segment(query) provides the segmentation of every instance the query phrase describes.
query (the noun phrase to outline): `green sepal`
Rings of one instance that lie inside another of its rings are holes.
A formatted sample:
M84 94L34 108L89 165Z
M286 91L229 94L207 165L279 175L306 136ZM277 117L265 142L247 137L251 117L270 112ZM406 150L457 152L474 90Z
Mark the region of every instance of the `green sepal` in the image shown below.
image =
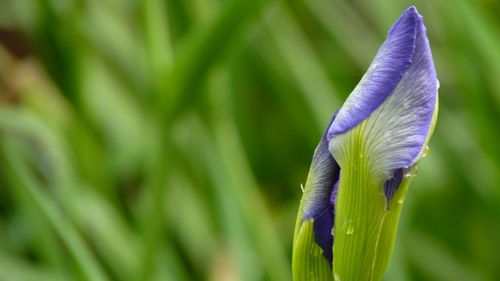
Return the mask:
M377 238L373 266L372 266L369 280L374 281L381 280L388 265L390 260L396 239L396 235L401 211L409 185L413 177L408 175L414 175L414 171L410 171L403 180L395 194L391 200L387 209L384 213L380 227L380 230ZM416 169L416 165L412 170Z
M418 161L414 166L407 170L405 175L397 191L391 200L387 210L384 215L383 221L381 227L380 236L377 242L378 244L375 257L376 257L373 266L371 276L369 280L374 281L382 280L383 275L389 263L395 242L399 219L403 203L410 183L416 173L418 166ZM421 153L420 157L425 157L428 153L429 149L427 145L434 132L437 120L439 104L439 95L436 95L436 100L435 109L432 118L428 134Z
M377 281L381 280L391 255L394 244L401 207L411 178L405 176L396 193L388 204L384 191L385 180L378 177L373 171L372 165L377 162L370 158L366 145L366 123L362 122L359 126L346 134L343 139L347 149L343 151L342 157L339 162L341 166L341 172L339 186L339 191L336 202L335 233L333 271L333 275L336 281L346 280L351 281Z
M320 247L314 240L313 219L308 219L302 223L296 232L294 243L292 266L293 281L333 281L331 270L331 266L327 260L323 255L322 249Z
M335 213L335 239L333 251L334 255L333 266L333 275L336 281L346 280L351 281L370 281L377 254L384 251L378 243L386 211L386 199L383 189L384 180L376 178L373 174L370 165L371 161L367 156L364 144L363 132L365 123L364 121L358 127L345 134L344 139L346 148L340 160L341 170L338 193L336 200Z
M378 165L378 159L370 150L374 140L370 134L375 131L373 120L367 119L350 131L344 134L336 136L334 151L334 155L341 168L339 187L336 200L335 215L333 274L336 281L380 281L387 266L394 246L401 209L410 182L416 171L418 162L428 151L427 144L434 130L438 113L438 98L437 96L435 108L427 138L412 168L406 169L404 177L397 191L389 203L384 193L384 184L387 179L379 176L385 174Z

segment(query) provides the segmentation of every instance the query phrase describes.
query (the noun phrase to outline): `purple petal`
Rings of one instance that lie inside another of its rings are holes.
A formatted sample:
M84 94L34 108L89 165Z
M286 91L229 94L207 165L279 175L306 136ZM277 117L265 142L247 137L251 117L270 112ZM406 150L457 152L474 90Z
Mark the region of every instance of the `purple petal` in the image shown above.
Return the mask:
M337 114L337 111L332 118L314 154L311 166L311 170L308 180L308 186L304 195L303 220L313 219L313 226L315 242L322 248L324 257L331 263L333 258L332 250L333 242L332 230L334 223L334 203L337 192L340 169L337 163L328 150L327 131Z
M418 160L419 156L426 142L435 108L437 89L437 78L423 20L414 7L410 7L401 17L389 33L388 38L374 62L377 65L384 64L388 61L394 62L397 70L409 60L403 58L401 62L394 61L394 56L388 55L388 60L379 54L386 54L386 43L394 40L407 43L396 45L390 51L399 54L405 53L409 49L407 45L411 36L407 31L412 28L402 28L411 26L411 22L415 22L416 36L414 42L414 50L410 57L410 64L405 71L386 71L372 65L368 72L340 110L328 133L329 139L336 139L330 143L330 150L337 160L343 159L340 154L346 148L340 148L344 145L343 133L351 129L364 119L365 125L361 132L367 157L372 161L373 173L376 177L384 181L390 178L396 169L412 167ZM395 86L387 96L388 86L382 83L373 83L382 81L381 77L390 82L397 81ZM393 75L391 80L387 75ZM397 35L398 40L392 38ZM406 36L408 40L401 40Z
M311 170L308 179L308 185L311 185L306 190L303 215L304 219L315 218L324 212L324 210L330 206L330 199L333 187L338 180L340 171L340 168L328 149L327 130L326 130L322 137L322 138L315 151L311 165ZM336 111L327 128L328 129L336 117L337 113Z
M402 181L403 177L403 170L401 167L400 169L396 169L393 174L393 176L384 183L384 191L387 201L387 206L389 205L390 201L397 190Z
M335 206L337 194L338 194L338 187L340 178L340 174L339 177L336 181L333 187L330 197L330 204L331 206Z
M313 225L315 242L322 248L324 257L332 264L333 260L333 245L334 239L332 231L333 230L335 215L335 205L337 193L338 193L339 177L337 177L334 184L330 194L330 198L329 205L319 216L314 217Z
M323 252L323 256L332 264L333 260L333 238L332 231L334 224L334 207L330 206L323 211L320 215L314 218L313 225L314 234L315 242L322 248Z
M338 116L328 132L329 139L334 135L346 132L354 127L369 116L394 90L411 64L415 49L415 42L417 34L417 18L418 13L414 7L410 7L403 13L390 30L384 43L379 50L368 70L359 83L347 99L339 112Z

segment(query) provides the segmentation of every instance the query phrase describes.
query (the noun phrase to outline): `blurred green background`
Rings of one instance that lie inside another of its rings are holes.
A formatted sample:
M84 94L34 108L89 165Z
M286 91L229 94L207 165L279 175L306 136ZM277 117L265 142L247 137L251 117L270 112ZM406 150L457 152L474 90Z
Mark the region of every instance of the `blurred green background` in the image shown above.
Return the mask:
M391 25L408 6L414 4L424 16L440 82L440 114L429 157L424 160L408 194L402 217L395 251L385 281L434 280L438 281L500 280L500 2L492 0L353 1L327 0L165 0L1 0L0 5L0 273L1 281L60 280L145 280L290 281L291 242L297 208L314 148L334 111L340 106L367 68Z

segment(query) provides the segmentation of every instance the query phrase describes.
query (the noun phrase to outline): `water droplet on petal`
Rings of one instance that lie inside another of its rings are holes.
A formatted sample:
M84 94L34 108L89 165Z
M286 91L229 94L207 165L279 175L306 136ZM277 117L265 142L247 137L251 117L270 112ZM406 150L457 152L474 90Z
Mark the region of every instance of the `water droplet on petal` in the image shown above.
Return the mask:
M403 108L405 109L409 109L411 106L410 102L409 101L405 101L403 104Z

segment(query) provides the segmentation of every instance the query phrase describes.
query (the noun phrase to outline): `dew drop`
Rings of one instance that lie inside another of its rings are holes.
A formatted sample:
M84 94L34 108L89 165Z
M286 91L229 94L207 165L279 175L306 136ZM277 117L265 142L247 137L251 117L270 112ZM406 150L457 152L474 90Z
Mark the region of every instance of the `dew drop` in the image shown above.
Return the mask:
M403 204L404 202L404 198L400 198L397 202L400 204Z
M409 109L410 107L410 102L409 101L405 101L403 104L403 108L405 109Z
M409 169L407 173L405 173L404 177L406 178L411 177L415 177L417 173L418 169L418 166L416 166L414 167L410 169Z
M429 153L430 151L430 149L428 145L426 145L423 151L422 158L426 157Z
M320 251L316 250L317 249L312 249L312 256L316 257L320 256Z
M341 281L341 279L339 275L337 274L339 273L334 273L334 280L337 281Z
M350 219L348 220L347 221L345 227L346 235L352 235L354 232L354 222Z
M353 226L349 226L347 229L346 234L349 235L350 235L354 233L354 227Z

